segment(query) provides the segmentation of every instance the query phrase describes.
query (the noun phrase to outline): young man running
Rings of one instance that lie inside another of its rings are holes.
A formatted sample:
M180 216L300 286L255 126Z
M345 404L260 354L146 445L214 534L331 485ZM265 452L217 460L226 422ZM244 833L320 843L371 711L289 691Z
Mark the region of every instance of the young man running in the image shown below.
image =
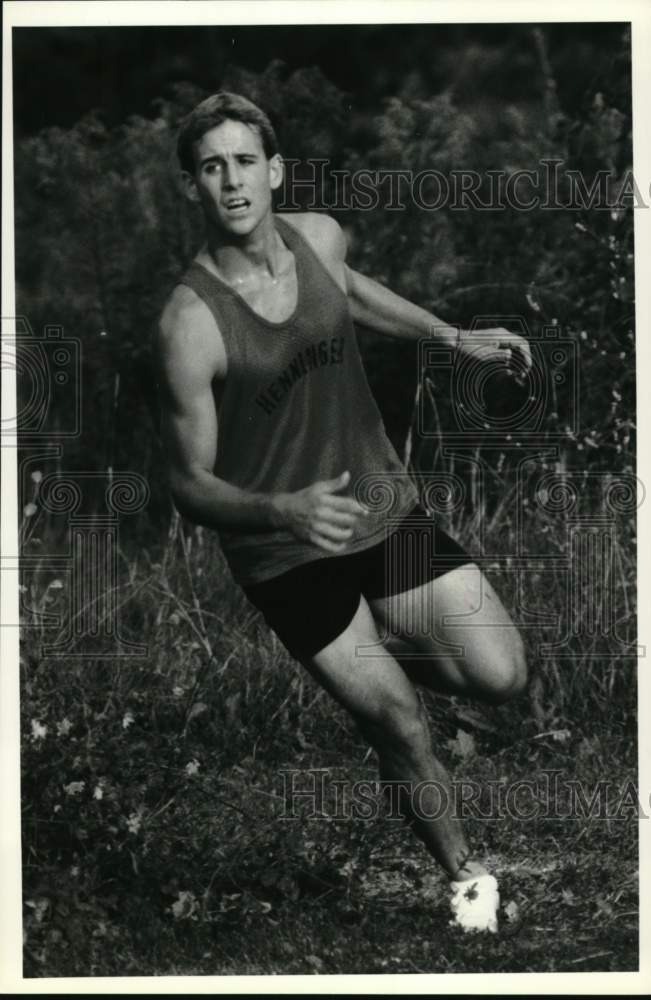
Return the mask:
M294 657L348 710L378 755L382 780L401 783L404 805L414 829L452 881L454 922L465 929L497 930L497 881L470 853L459 820L446 812L438 818L439 788L447 786L447 774L432 752L428 725L413 681L441 691L500 702L522 691L527 676L521 639L492 587L469 556L427 518L413 484L389 442L364 374L353 327L355 321L382 334L413 339L436 336L441 343L478 354L460 332L346 266L344 235L335 221L321 214L274 215L271 195L282 183L283 167L270 121L254 104L239 96L222 92L201 103L184 121L177 143L186 196L204 209L207 239L168 301L161 320L159 344L171 490L180 513L217 531L232 574ZM500 329L482 332L487 357L516 348L531 363L525 340ZM414 514L433 536L433 559L401 554L401 541L413 536ZM391 503L362 502L367 484L374 483ZM386 572L391 553L397 571Z

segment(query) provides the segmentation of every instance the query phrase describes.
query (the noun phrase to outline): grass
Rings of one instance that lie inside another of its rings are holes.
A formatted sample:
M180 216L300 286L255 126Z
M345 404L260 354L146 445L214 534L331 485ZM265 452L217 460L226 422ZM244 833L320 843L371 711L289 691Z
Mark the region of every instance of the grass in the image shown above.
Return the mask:
M337 815L334 781L374 780L374 761L347 717L289 657L230 581L213 537L175 521L155 560L134 547L122 554L121 625L126 635L149 646L145 660L43 659L40 646L56 637L56 629L37 625L24 631L22 652L24 932L25 976L632 970L637 967L637 809L622 793L636 787L635 661L603 658L592 637L581 646L579 660L539 659L529 693L503 707L482 707L451 698L425 696L435 744L455 781L472 781L485 789L478 810L466 821L471 842L498 872L502 897L501 932L497 938L467 938L449 926L447 889L435 865L404 824L381 814L367 820ZM488 819L487 791L527 779L540 797L548 771L558 770L558 787L529 821L504 810ZM505 560L489 571L508 607L563 608L563 590L528 577L519 595ZM325 817L310 817L308 803L300 802L293 820L281 819L286 807L283 772L290 768L305 782L311 769L324 769ZM65 616L67 588L55 586L45 561L24 580L32 607ZM585 807L570 819L570 782L579 782L588 803L599 782L609 782L609 803L601 816ZM616 591L619 606L634 607L634 579L621 534ZM525 631L531 658L545 629ZM508 527L498 520L495 525L508 545Z

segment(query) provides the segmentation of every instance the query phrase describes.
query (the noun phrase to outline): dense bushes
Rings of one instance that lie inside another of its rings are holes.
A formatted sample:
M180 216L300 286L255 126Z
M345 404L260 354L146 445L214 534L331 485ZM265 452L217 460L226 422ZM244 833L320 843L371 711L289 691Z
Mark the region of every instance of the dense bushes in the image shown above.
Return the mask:
M519 211L504 205L497 210L475 211L448 204L430 212L408 195L401 211L388 210L388 184L381 185L378 207L372 211L337 209L335 171L436 170L449 179L455 171L502 172L507 177L522 169L542 172L544 159L561 160L561 176L569 169L581 171L588 189L598 171L607 171L615 192L631 166L630 106L610 107L599 91L587 96L582 118L569 118L558 105L542 34L534 32L529 42L540 93L497 103L484 100L459 108L450 94L411 96L409 83L376 114L348 113L345 98L316 68L289 73L276 61L262 75L232 69L223 86L245 92L267 109L278 126L283 152L291 159L326 158L325 184L316 183L316 206L329 205L350 236L352 264L449 321L468 325L478 316L520 316L534 336L552 322L580 347L582 433L566 442L570 465L605 463L612 471L632 465L620 446L634 416L632 211L629 198L617 209ZM113 465L146 470L155 478L161 460L151 455L156 424L156 402L151 374L150 344L161 305L200 239L199 222L176 188L173 135L179 119L202 94L191 84L177 87L173 99L157 101L154 118L133 118L110 130L93 114L68 130L52 128L19 142L16 151L16 249L19 310L37 332L47 323L60 324L83 344L85 394L91 402L73 460L90 468L107 460L95 435L112 423ZM365 346L370 376L395 440L404 439L416 378L415 351L377 340ZM120 372L119 406L114 409L100 391ZM297 188L292 203L310 203L311 191ZM436 184L422 187L422 198L430 204ZM312 173L304 164L293 169L297 177ZM569 190L564 180L559 191L562 200Z

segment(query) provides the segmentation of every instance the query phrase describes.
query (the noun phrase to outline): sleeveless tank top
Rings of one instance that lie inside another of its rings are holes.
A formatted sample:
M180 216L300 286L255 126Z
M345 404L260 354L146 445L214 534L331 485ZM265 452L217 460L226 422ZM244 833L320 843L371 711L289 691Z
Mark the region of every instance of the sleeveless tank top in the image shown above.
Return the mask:
M381 541L389 521L409 513L418 499L416 488L389 441L365 375L346 296L304 237L279 216L275 216L277 231L294 256L297 276L297 302L293 314L283 322L268 321L253 310L242 296L198 262L193 262L181 280L205 302L214 316L226 347L227 373L218 407L218 444L214 475L240 488L259 493L294 492L321 480L335 478L348 468L352 477L344 495L353 496L371 512L359 520L358 528L342 554L361 550ZM333 555L283 529L251 532L220 527L220 543L234 579L243 586L260 583L306 562Z

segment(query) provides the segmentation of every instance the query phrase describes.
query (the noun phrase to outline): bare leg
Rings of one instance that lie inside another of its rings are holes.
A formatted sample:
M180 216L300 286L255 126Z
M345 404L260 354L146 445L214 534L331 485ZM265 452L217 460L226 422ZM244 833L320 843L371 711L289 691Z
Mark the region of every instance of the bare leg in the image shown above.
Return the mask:
M404 788L402 802L417 834L451 879L459 881L485 872L482 866L469 860L470 853L460 821L452 816L449 778L444 768L432 752L427 720L415 688L397 661L380 646L377 628L367 602L362 598L358 609L348 628L334 641L304 664L315 679L347 709L378 754L381 781L400 782ZM357 647L374 645L378 648L379 655L357 656Z

